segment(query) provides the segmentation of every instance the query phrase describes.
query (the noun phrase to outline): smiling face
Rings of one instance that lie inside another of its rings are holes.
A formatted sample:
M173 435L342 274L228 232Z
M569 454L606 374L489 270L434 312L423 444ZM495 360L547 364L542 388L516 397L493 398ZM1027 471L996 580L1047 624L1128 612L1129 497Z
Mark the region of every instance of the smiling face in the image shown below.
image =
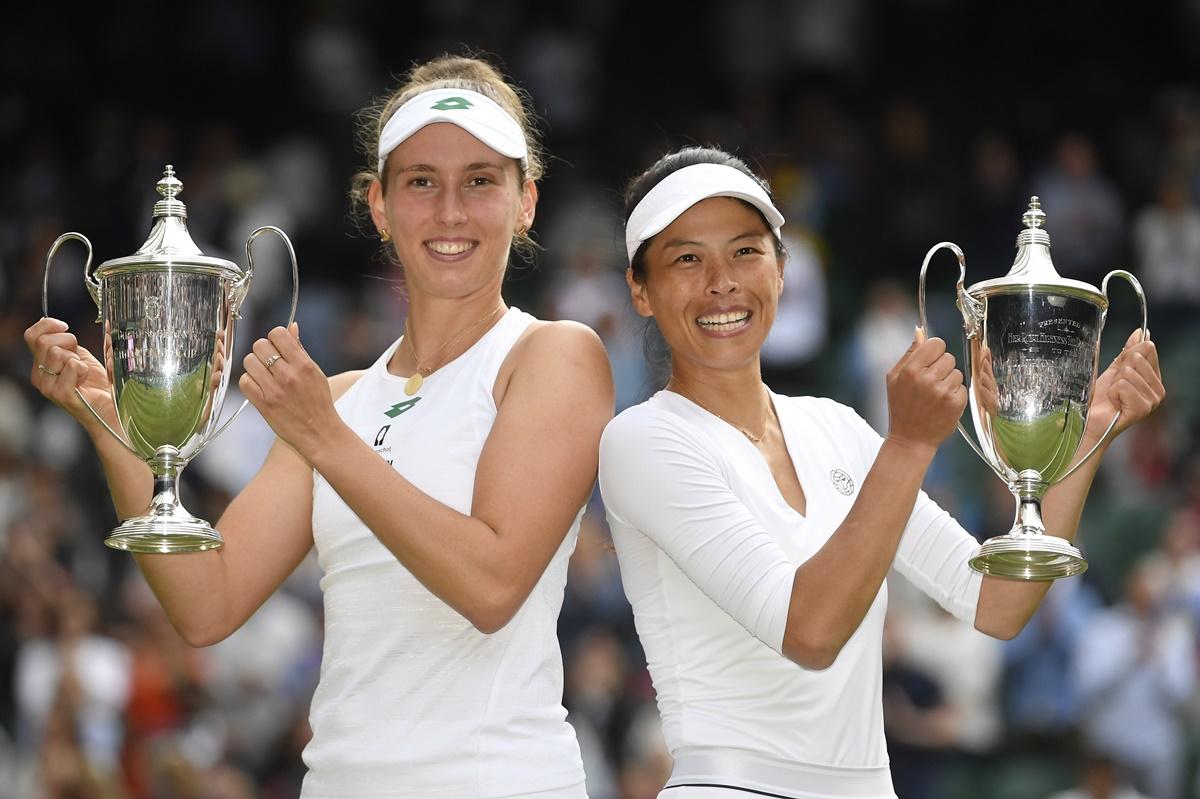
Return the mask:
M409 295L423 294L445 298L461 298L486 290L499 290L507 264L510 245L515 231L532 226L537 198L536 185L530 180L521 181L516 162L494 151L466 131L451 123L435 123L424 127L391 151L385 168L386 192L378 181L367 192L375 227L390 232L397 256L404 267Z
M698 202L647 243L644 254L644 278L640 281L627 271L633 305L641 316L654 317L671 351L673 367L678 375L680 369L740 369L757 363L758 352L772 324L783 283L783 262L776 249L775 238L760 213L742 201L726 197L713 197Z

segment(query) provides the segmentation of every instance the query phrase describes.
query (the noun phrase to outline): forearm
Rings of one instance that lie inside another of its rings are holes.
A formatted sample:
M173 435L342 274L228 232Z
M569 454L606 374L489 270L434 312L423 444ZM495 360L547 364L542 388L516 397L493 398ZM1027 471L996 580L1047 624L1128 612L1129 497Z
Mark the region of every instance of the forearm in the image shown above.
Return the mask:
M119 519L123 520L144 514L149 506L153 491L153 477L149 466L97 422L94 422L86 428L94 444L106 478L115 510Z
M849 514L821 550L797 569L791 598L784 653L798 661L831 662L865 617L892 565L901 537L913 510L920 487L935 452L932 447L914 446L887 439L883 444ZM805 653L805 659L796 658L797 653Z
M224 636L216 632L224 615L222 598L226 595L217 584L220 580L220 554L216 551L199 553L134 554L136 562L173 625L188 642L194 645L204 645ZM105 474L116 513L121 520L143 515L148 509L153 491L153 476L148 465L132 453L99 425L90 430Z
M347 427L338 424L309 455L317 471L375 535L424 586L471 621L492 620L515 587L508 575L509 547L503 546L499 533L484 521L457 511L427 495L402 476Z
M975 627L981 631L1000 638L1011 638L1019 632L1034 614L1051 586L1053 581L1025 581L986 576L981 589ZM1100 461L1107 447L1106 442L1100 450L1068 477L1050 488L1042 500L1042 517L1047 533L1072 542L1077 532L1085 501L1098 470ZM1082 442L1077 458L1086 455L1095 444L1095 439Z

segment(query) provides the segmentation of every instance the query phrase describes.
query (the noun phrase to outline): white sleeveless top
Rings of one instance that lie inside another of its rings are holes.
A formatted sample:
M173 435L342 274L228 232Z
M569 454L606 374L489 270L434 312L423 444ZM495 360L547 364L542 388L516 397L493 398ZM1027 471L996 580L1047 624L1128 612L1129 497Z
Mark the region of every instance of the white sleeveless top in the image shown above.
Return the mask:
M579 747L562 705L563 673L555 627L563 599L568 560L576 542L582 509L524 605L502 630L487 636L430 591L380 542L319 474L314 473L313 534L323 575L325 637L320 679L309 711L313 736L302 756L309 770L303 785L304 797L421 797L582 796L584 778ZM388 373L387 364L401 341L394 343L335 404L340 415L375 451L420 490L464 515L471 512L477 462L497 414L492 388L503 360L534 318L512 307L471 349L427 378L415 397L404 394L405 379Z

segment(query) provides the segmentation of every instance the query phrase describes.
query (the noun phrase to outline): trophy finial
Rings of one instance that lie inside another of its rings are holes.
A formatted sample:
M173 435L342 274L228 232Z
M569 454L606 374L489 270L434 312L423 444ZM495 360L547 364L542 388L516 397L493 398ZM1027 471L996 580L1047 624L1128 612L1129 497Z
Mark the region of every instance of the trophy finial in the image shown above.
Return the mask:
M167 164L164 169L163 176L156 184L156 191L164 198L155 203L153 210L153 214L156 219L164 217L177 217L185 220L187 216L186 205L176 197L182 192L183 184L175 175L173 165ZM198 248L194 252L199 253Z
M156 184L156 190L167 200L173 200L176 196L182 192L183 185L181 181L176 178L172 164L167 164L163 173L164 177Z
M1027 228L1039 229L1043 227L1047 215L1041 209L1039 197L1035 195L1031 197L1028 209L1023 215L1022 220Z

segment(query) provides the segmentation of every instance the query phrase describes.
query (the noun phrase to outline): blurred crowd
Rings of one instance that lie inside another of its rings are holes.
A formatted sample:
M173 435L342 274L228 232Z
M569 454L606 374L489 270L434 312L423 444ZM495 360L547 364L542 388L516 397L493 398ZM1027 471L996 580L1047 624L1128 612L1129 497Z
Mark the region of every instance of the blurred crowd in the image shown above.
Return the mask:
M327 374L367 365L404 327L403 286L347 209L348 179L363 157L353 149L354 116L412 62L469 45L491 54L533 96L552 158L534 230L543 249L534 263L514 262L506 297L540 317L578 319L601 334L612 360L620 411L661 386L662 358L628 303L620 238L620 189L657 155L684 144L715 142L746 157L769 177L787 221L787 287L763 355L765 379L779 392L833 396L886 432L884 374L912 340L920 259L932 244L953 239L966 251L969 283L1006 273L1030 195L1040 196L1059 273L1097 284L1110 268L1129 268L1144 285L1169 397L1154 417L1120 437L1106 456L1079 530L1090 571L1055 585L1029 627L1012 642L996 642L953 620L900 581L893 581L885 647L884 707L896 788L903 799L1092 799L1200 797L1200 82L1200 6L1184 0L1098 14L1089 4L1065 1L1027 17L1011 6L951 0L754 0L695 3L687 15L639 3L427 0L384 10L360 2L271 5L223 0L165 11L148 3L78 9L68 21L50 4L14 12L0 31L0 531L0 797L275 799L298 794L309 699L321 664L320 571L311 557L239 632L212 648L189 649L173 630L128 555L106 550L102 537L116 521L97 460L77 425L31 390L22 330L41 315L45 255L58 234L75 229L91 238L97 262L134 253L149 231L155 183L169 162L183 183L190 233L204 252L245 264L245 237L261 223L289 232L300 262L300 335ZM573 558L559 627L566 673L565 703L584 752L589 792L596 799L653 798L671 767L598 495L592 499ZM183 473L183 503L211 521L260 465L272 436L251 408ZM1010 528L1015 507L1008 491L959 439L943 446L925 488L982 540ZM255 274L238 337L238 363L253 339L286 318L291 269L282 248L266 239L255 243ZM85 251L73 242L56 255L47 281L49 309L99 352L95 309L82 285ZM952 258L942 254L930 270L930 323L961 352ZM1115 282L1101 358L1106 365L1141 318L1132 292ZM224 413L241 404L234 387Z

